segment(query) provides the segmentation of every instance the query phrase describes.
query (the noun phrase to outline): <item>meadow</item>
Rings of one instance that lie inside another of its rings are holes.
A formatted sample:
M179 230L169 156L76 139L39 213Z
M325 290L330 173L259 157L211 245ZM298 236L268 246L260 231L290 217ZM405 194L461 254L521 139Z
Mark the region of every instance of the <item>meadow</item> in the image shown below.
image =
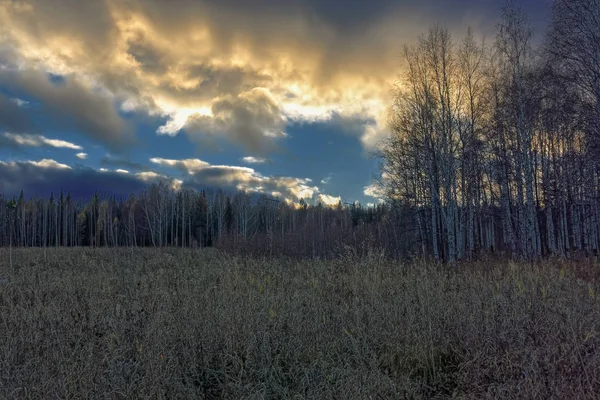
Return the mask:
M0 398L70 399L87 398L311 399L534 398L593 398L600 390L600 286L594 279L580 275L572 265L559 261L534 264L482 261L453 268L421 262L404 264L388 260L376 251L359 257L350 253L335 260L247 259L210 250L174 249L102 249L60 248L56 249L26 249L0 250Z

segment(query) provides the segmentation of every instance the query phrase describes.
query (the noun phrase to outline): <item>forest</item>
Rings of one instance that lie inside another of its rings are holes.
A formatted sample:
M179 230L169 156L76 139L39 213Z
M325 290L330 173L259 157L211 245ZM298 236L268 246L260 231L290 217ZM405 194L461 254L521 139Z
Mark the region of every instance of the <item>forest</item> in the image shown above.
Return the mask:
M388 255L396 258L427 257L452 264L484 254L496 254L514 259L535 260L551 256L567 258L597 256L599 244L600 141L600 32L595 1L555 2L553 6L547 32L534 36L526 15L512 2L505 7L494 40L477 39L470 29L464 38L453 39L448 29L436 24L403 51L403 71L394 90L394 101L389 110L390 134L373 155L379 159L381 168L376 180L382 203L366 208L357 203L328 206L301 201L297 203L244 192L232 193L216 190L171 189L167 184L155 184L122 200L108 193L77 201L59 190L47 198L3 197L0 212L0 246L142 246L217 247L257 253L299 256L333 256L341 247L385 249Z
M556 1L553 5L548 31L544 37L535 39L526 15L510 4L504 9L494 42L490 44L475 39L471 33L455 44L446 28L434 27L413 46L405 49L407 72L398 88L391 121L393 133L381 152L383 163L381 180L388 197L417 210L414 224L419 227L421 240L436 260L442 259L451 263L471 256L474 252L502 249L513 257L532 261L549 255L566 257L582 251L586 256L597 255L598 246L598 150L600 111L598 3L591 1Z
M390 220L391 211L385 204L366 208L356 204L328 207L321 204L310 206L305 202L290 203L265 196L253 196L242 191L232 196L220 189L196 191L185 189L176 192L163 183L158 183L138 194L133 194L126 199L116 200L114 196L103 198L97 193L87 202L76 202L63 193L46 199L25 199L23 193L19 198L6 200L7 206L2 217L4 222L0 245L22 247L42 247L73 246L110 247L122 246L141 247L216 247L234 252L241 251L259 255L284 255L298 257L333 256L341 244L364 250L370 246L388 244L389 249L402 247L400 241L406 238L398 224Z

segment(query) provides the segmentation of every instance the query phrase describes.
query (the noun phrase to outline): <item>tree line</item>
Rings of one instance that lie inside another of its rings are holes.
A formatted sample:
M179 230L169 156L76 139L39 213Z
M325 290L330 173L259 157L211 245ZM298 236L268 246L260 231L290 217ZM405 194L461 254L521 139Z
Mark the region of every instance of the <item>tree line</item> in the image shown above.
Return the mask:
M294 257L328 257L337 255L341 251L365 252L374 247L385 247L394 256L408 255L411 241L401 225L405 210L382 204L372 207L363 207L359 203L341 204L331 207L320 204L312 205L303 200L298 203L284 201L264 195L258 196L243 192L229 193L220 189L195 190L187 188L175 190L162 182L153 184L139 193L132 194L125 199L95 192L88 200L76 201L67 193L60 192L57 196L27 198L23 192L17 197L0 197L0 242L0 246L37 247L73 246L108 247L124 246L133 247L151 246L158 247L216 247L232 252L262 255L284 255Z
M536 46L528 17L511 0L504 5L493 43L476 39L470 29L462 41L454 41L448 29L435 25L413 45L404 48L405 70L397 85L390 120L391 135L377 151L381 161L380 183L390 202L402 204L416 211L409 224L418 228L422 252L449 263L470 258L481 252L501 252L516 258L534 260L546 256L598 255L600 236L599 194L600 190L600 0L554 0L548 29Z

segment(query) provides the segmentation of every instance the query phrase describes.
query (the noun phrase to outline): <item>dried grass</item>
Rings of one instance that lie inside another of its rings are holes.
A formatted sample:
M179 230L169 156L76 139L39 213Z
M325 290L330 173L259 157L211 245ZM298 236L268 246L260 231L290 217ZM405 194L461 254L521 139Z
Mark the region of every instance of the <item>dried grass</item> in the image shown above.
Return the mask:
M161 398L304 399L459 398L594 398L600 391L600 309L597 284L578 278L568 267L553 264L527 265L499 263L462 266L454 270L422 263L403 265L389 262L375 252L360 258L349 255L334 261L309 261L242 259L207 250L163 249L47 249L14 249L11 268L7 251L0 250L0 398Z

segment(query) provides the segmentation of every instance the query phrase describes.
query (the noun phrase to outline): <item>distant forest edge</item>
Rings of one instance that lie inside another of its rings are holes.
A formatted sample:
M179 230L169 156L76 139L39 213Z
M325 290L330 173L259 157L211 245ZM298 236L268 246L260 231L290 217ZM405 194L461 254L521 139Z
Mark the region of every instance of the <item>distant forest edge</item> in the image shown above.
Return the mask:
M132 194L126 199L118 199L113 196L100 196L97 192L86 202L72 200L71 196L62 192L56 197L27 199L23 193L17 198L7 199L0 197L4 206L0 211L0 245L26 247L77 246L153 246L202 247L215 246L228 251L250 253L258 255L283 255L296 257L333 256L350 246L357 251L363 252L378 246L386 246L397 256L408 251L408 247L402 245L407 235L402 235L398 222L402 221L391 206L383 204L366 208L357 203L327 207L320 204L312 206L303 201L296 203L285 202L264 195L257 197L241 191L232 195L220 189L195 191L191 189L174 190L163 182L153 184L138 194Z
M86 203L74 203L67 195L49 199L2 199L6 207L1 208L0 244L4 246L214 246L235 252L275 255L329 257L348 250L359 254L375 249L394 257L425 256L450 263L491 253L532 261L545 257L597 256L600 243L600 92L600 0L554 0L549 28L536 48L528 19L513 1L506 3L495 39L490 44L477 40L471 32L455 43L448 30L437 25L404 51L404 66L390 110L390 137L380 145L377 155L381 161L378 190L385 202L369 209L356 204L331 207L290 204L241 192L231 196L220 190L205 191L173 190L159 183L123 201L95 196Z

